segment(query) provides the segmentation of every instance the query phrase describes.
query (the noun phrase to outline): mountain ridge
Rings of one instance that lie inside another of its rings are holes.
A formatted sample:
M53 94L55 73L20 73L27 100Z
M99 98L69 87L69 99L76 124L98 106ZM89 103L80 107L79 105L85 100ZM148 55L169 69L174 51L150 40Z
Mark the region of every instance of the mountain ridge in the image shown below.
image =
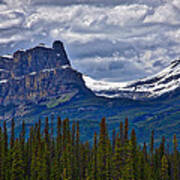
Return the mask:
M145 100L150 99L157 98L165 94L180 88L180 60L174 60L169 66L162 71L157 74L150 77L145 78L129 82L120 82L122 83L114 82L109 82L94 80L87 76L82 76L86 83L86 86L90 88L97 96L103 96L109 98L127 98L137 100Z
M25 50L18 50L11 56L0 56L0 84L6 84L10 80L22 80L26 77L31 76L42 73L54 72L55 73L61 69L70 69L78 73L77 71L72 68L64 47L63 43L60 41L56 41L52 43L52 47L47 47L42 43L32 48ZM157 98L166 93L168 93L180 87L180 60L175 60L166 68L161 72L153 76L129 82L124 82L120 83L116 82L108 82L96 80L93 79L80 73L82 77L81 81L85 81L85 86L93 92L98 96L103 96L109 98L126 98L136 100L145 100L150 99ZM169 83L169 85L165 87L165 83ZM163 79L164 81L164 87L163 84ZM2 104L2 99L0 101Z

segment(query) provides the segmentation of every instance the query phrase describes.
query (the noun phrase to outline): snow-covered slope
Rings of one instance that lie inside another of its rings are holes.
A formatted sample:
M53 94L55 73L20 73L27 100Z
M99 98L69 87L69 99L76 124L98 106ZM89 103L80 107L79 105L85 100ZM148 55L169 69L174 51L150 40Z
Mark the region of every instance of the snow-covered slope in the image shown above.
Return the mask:
M152 98L160 96L168 92L175 90L175 89L180 88L180 60L175 60L165 69L159 73L153 76L147 78L141 79L134 81L122 83L112 82L108 82L95 80L87 76L83 76L83 78L87 87L91 89L97 96L103 96L111 98L119 97L123 97L133 99L141 99Z

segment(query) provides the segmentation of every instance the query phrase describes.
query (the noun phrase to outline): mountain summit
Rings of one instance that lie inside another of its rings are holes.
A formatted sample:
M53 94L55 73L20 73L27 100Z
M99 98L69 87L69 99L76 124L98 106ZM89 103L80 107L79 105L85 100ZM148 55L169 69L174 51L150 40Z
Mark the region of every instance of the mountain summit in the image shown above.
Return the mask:
M31 49L26 50L19 50L14 53L12 57L4 56L6 57L0 57L0 68L2 69L2 73L4 69L4 73L1 74L0 78L1 80L5 78L16 77L29 74L29 73L38 72L44 69L48 69L62 67L60 66L66 65L70 66L70 63L68 59L62 42L60 41L55 41L52 48L45 47L45 45L41 44Z
M62 42L60 41L55 41L52 46L52 48L46 47L43 43L31 49L25 50L19 50L14 53L12 57L6 56L0 57L0 105L7 105L11 104L16 105L20 105L30 103L35 103L37 104L44 100L48 105L48 103L56 101L55 104L68 101L72 98L78 95L87 94L85 95L93 94L85 85L81 74L72 68L71 66Z

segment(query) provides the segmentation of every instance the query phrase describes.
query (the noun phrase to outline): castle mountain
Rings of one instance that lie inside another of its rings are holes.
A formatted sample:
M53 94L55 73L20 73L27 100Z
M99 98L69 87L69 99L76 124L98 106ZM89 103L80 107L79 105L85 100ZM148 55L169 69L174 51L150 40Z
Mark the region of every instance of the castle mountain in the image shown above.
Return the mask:
M69 100L78 94L84 94L89 95L93 93L85 87L84 82L82 78L82 74L71 68L70 61L69 61L62 42L58 41L55 41L52 46L52 48L48 48L41 44L41 45L25 51L23 50L19 50L14 53L12 58L10 57L0 57L0 105L7 105L11 104L18 105L29 103L35 103L37 104L42 101L46 101L52 99L60 99L58 100L68 99Z

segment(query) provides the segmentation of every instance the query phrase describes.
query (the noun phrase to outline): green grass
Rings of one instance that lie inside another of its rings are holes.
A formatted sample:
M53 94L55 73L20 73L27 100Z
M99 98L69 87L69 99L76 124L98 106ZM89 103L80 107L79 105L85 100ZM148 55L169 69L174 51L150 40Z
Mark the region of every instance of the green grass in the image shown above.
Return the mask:
M53 108L59 105L60 104L64 103L71 100L71 98L76 94L74 93L67 93L69 94L64 94L60 97L56 99L56 98L51 100L46 104L47 108Z

